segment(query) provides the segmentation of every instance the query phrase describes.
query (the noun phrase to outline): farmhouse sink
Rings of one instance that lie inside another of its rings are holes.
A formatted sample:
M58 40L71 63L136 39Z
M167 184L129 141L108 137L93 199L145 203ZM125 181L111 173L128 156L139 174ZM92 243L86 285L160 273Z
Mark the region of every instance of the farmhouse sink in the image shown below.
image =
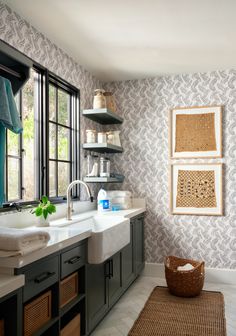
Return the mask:
M91 264L99 264L103 262L109 258L125 246L130 243L130 220L123 217L104 216L93 216L93 222L91 236L88 240L88 262Z
M79 227L87 229L91 229L91 235L88 239L88 262L91 264L98 264L103 262L109 258L125 246L130 242L130 220L121 216L115 216L108 214L97 215L90 213L86 213L74 216L73 216L71 222L66 219L61 219L57 220L49 224L53 227L68 227L72 230Z

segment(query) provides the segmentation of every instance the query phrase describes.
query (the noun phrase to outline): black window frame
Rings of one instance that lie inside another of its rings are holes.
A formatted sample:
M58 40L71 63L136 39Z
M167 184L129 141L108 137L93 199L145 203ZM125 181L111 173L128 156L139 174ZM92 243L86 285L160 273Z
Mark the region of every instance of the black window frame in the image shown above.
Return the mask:
M49 197L54 201L61 200L65 200L65 196L58 196L58 163L62 162L70 164L69 175L70 173L70 181L74 180L79 179L80 173L78 170L78 162L80 158L78 155L78 148L79 136L78 132L79 126L79 116L80 112L78 109L78 101L77 92L71 87L66 86L65 83L59 80L53 75L49 73L48 76L48 87L51 85L55 87L56 91L56 121L50 120L49 115L49 106L47 109L46 119L47 131L46 139L47 147L46 167L47 177L46 190L48 195L50 194L49 185L49 167L50 161L55 162L56 166L56 197ZM58 91L60 90L70 95L70 107L69 116L70 124L69 126L58 122ZM66 128L69 132L69 139L70 143L69 158L68 160L58 158L58 128L61 127ZM54 159L50 158L49 153L49 127L50 123L56 125L56 158ZM78 198L78 189L74 188L72 191L73 198ZM48 98L48 107L49 105L49 96ZM49 89L47 91L49 94Z
M17 205L23 208L29 206L37 204L39 199L44 195L49 195L49 85L52 84L72 95L71 108L74 110L72 114L73 120L71 131L71 146L70 155L71 165L70 180L80 179L80 90L73 85L58 76L36 62L33 61L33 68L39 75L39 82L37 95L39 103L38 110L39 110L38 121L38 128L36 129L38 141L37 161L38 163L36 169L37 187L36 191L37 199L30 201L25 201L21 199L17 200L8 201L3 204L3 208L0 208L0 212L11 210ZM24 191L22 187L23 177L23 159L22 161L23 152L21 149L19 160L21 167L20 171L19 188L22 196ZM66 202L66 196L50 197L50 200L57 204ZM75 187L72 191L72 198L79 200L79 188ZM6 165L5 184L7 189L7 158L6 161ZM22 135L20 135L20 145L22 149ZM20 94L20 104L22 104L22 94ZM6 158L7 156L7 147L6 149Z

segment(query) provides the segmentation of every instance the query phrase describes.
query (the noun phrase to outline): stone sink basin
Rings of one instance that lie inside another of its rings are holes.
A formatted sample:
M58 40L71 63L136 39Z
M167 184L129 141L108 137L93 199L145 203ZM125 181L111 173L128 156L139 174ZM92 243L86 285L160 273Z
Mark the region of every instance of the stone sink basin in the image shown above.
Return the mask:
M78 226L91 229L91 235L88 239L88 262L91 264L99 264L103 262L109 258L125 246L130 243L130 220L124 217L120 216L113 216L109 214L102 215L95 215L89 216L84 214L82 215L73 216L71 221L67 221L66 219L62 219L55 221L52 224L53 227L61 227L62 230L64 226L68 226L72 229L78 227Z
M125 246L130 243L130 220L120 216L115 217L108 215L104 216L95 216L91 219L93 220L91 236L88 240L88 262L91 264L98 264L103 262L109 258Z

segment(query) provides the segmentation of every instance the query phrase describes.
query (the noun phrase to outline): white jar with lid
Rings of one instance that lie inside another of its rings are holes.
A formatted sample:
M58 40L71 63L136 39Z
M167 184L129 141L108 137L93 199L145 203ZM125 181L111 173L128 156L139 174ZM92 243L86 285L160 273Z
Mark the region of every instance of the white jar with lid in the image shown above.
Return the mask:
M98 132L97 138L97 142L100 143L106 143L107 141L107 137L106 132Z
M86 143L96 143L96 130L86 130Z
M106 108L106 100L104 94L105 91L102 89L97 89L93 92L95 92L93 102L93 109L99 109Z

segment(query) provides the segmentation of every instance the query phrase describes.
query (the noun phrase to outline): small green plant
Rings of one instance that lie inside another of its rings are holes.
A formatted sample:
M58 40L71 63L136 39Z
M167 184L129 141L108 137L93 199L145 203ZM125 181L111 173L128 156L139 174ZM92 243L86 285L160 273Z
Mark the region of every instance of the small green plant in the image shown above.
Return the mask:
M34 214L38 217L43 216L45 220L47 219L48 215L50 215L56 212L56 206L49 201L47 196L42 196L42 198L39 202L38 206L34 209L32 210L32 214Z

